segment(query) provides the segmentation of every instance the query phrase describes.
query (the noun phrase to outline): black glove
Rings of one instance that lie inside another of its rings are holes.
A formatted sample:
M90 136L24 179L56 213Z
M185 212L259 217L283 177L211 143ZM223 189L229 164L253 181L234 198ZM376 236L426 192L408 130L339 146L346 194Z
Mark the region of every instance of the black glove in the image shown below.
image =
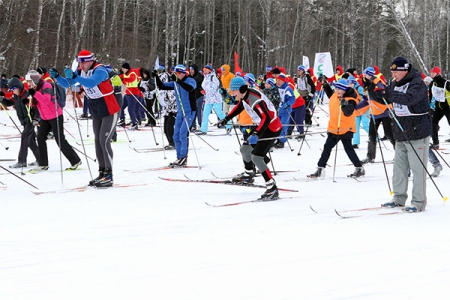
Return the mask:
M340 101L340 105L342 106L346 106L348 103L348 101L343 98L341 98Z
M252 135L256 137L259 137L259 132L255 130L253 130L251 134Z
M2 91L0 91L0 96L3 96L1 97L5 96L4 92Z
M143 94L145 91L146 90L142 87L139 87L139 89Z
M29 95L34 96L36 92L35 90L30 88L28 91Z
M153 77L159 76L158 75L157 70L153 70L151 74Z
M59 77L60 74L59 73L56 68L50 68L49 71L50 77L55 78Z
M220 122L217 123L217 127L219 128L226 125L228 122L229 121L225 118L218 121Z
M174 74L173 73L170 77L170 80L173 81L177 81L177 76Z

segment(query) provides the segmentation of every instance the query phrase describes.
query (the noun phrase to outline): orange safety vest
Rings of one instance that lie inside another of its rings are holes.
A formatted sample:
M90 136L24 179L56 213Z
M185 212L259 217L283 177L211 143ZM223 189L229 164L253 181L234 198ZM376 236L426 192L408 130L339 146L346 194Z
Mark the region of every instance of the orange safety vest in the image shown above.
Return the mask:
M392 108L392 105L387 106L389 105L382 104L376 101L371 101L373 100L369 99L370 103L369 102L370 114L375 116L383 114L388 108ZM380 81L385 85L387 84L381 79L382 78L376 77L373 81L373 82L376 86Z
M340 108L340 101L337 93L333 93L329 100L329 114L330 114L328 126L327 131L333 134L338 135L342 135L350 131L352 132L356 132L356 114L354 113L350 116L346 117ZM354 100L357 105L360 101L360 98L355 98L349 96L344 97L347 101Z

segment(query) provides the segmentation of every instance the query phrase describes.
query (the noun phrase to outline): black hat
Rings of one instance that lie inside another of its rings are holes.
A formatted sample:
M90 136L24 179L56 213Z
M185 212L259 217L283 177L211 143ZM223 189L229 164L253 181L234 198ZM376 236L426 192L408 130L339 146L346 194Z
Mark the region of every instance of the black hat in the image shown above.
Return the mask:
M21 89L22 91L24 87L24 86L20 79L16 78L18 77L15 77L11 78L11 79L8 84L9 88L13 88L12 87Z
M410 69L410 65L406 59L402 57L398 56L400 57L396 57L392 62L390 69L392 71L407 71Z
M48 70L44 67L39 67L35 70L41 75L44 75L47 71Z
M123 63L122 68L124 68L128 70L132 69L131 68L129 63L128 62L124 62L126 63Z

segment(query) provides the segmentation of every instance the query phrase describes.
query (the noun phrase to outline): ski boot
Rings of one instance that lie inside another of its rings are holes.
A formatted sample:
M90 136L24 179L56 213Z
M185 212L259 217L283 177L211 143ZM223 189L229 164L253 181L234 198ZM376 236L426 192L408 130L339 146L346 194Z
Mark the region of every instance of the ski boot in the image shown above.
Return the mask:
M261 195L260 200L263 201L270 201L277 200L279 197L279 195L275 180L274 179L270 179L270 180L266 182L266 191Z
M112 187L113 185L113 181L112 170L110 170L106 169L104 172L103 177L98 180L95 183L94 181L94 186L97 187L103 188L108 187Z
M441 164L439 163L433 165L434 169L433 173L430 175L433 177L438 177L443 168Z
M96 181L97 182L105 176L104 171L104 169L99 169L99 175L95 178L93 180L89 181L88 186L95 186Z
M324 178L325 176L325 168L323 167L318 167L315 173L307 175L308 178Z
M252 170L246 170L246 171L232 178L232 182L234 183L238 183L249 184L254 182L255 172Z
M348 177L356 177L354 178L360 177L365 175L365 171L363 167L355 167L355 169L353 173L348 175Z

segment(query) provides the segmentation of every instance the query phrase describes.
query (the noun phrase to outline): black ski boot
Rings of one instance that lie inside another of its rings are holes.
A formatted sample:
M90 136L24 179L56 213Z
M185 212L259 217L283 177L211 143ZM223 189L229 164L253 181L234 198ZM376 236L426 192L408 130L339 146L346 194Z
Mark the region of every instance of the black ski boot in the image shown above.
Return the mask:
M365 175L365 171L363 167L355 167L355 169L353 173L348 175L348 177L356 177L354 178L360 177Z
M325 168L323 167L318 167L315 173L307 175L308 178L324 178L325 176Z
M104 169L99 169L99 175L95 178L93 180L89 181L88 186L94 186L96 182L97 182L102 178L104 177Z
M112 170L109 169L105 169L103 176L104 174L104 176L96 182L93 184L97 187L102 187L100 188L108 187L112 187L113 185L113 181Z
M255 173L252 169L251 171L247 170L246 171L232 178L232 182L236 183L240 183L249 184L254 182Z
M279 193L277 188L276 183L274 179L270 179L270 180L266 182L266 191L261 195L260 200L263 201L270 201L277 200L279 197Z

